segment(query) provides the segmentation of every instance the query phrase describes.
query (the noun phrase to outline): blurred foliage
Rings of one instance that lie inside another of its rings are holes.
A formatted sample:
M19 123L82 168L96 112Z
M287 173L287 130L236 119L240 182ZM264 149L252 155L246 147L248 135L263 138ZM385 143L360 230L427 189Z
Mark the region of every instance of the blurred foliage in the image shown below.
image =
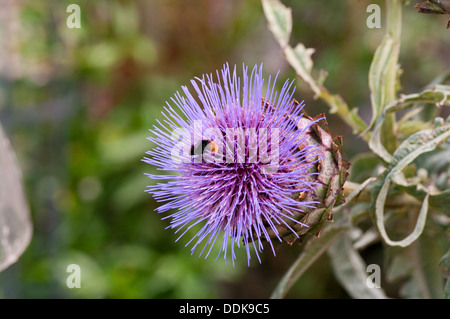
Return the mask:
M232 65L264 63L265 73L272 74L281 69L280 78L295 78L295 72L287 65L277 44L268 30L260 1L157 0L145 1L62 1L58 0L24 1L0 0L0 120L11 140L21 164L35 229L31 244L20 261L0 274L0 298L175 298L268 297L280 278L302 249L298 246L279 246L276 258L266 249L261 265L253 263L249 269L244 258L238 258L237 266L227 265L221 259L192 257L183 239L175 243L176 235L163 229L169 224L155 213L156 202L143 191L152 181L144 176L153 169L140 161L151 144L146 139L148 129L155 123L166 101L193 77L212 72L228 61ZM331 91L338 92L353 106L359 107L360 115L368 122L371 115L367 74L373 54L383 35L383 31L366 27L366 6L374 1L308 1L286 0L286 5L293 8L294 24L292 38L316 49L315 64L329 73L326 82ZM418 16L412 4L404 9L404 28L401 56L403 93L418 91L444 69L450 68L450 40L441 20L429 15ZM289 298L336 298L349 297L333 277L327 256L322 256L289 293ZM348 158L367 150L365 143L355 138L338 117L328 116L334 132L344 135L344 157ZM309 114L314 115L328 110L322 102L313 100L311 92L298 81L297 99L304 99ZM82 272L82 289L66 288L66 266L74 263L80 265ZM75 2L81 6L81 29L66 28L67 5ZM365 259L382 264L379 247L374 246L364 254ZM396 285L387 287L390 296L396 296ZM428 30L435 30L430 38Z

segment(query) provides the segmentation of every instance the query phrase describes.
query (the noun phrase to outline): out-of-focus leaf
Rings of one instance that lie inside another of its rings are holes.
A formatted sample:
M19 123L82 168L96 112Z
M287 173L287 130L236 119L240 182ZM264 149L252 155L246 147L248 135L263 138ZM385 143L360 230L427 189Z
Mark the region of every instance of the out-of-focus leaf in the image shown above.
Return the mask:
M291 9L283 5L280 1L276 0L262 0L263 7L265 15L269 23L269 28L275 36L279 43L282 48L285 48L288 44L292 28L292 16Z
M111 13L113 14L114 23L113 24L115 30L120 38L129 38L133 36L137 33L139 33L139 15L136 9L136 6L132 3L122 2L117 3L112 3Z
M442 298L444 285L443 285L441 273L438 268L439 259L442 252L439 245L439 240L435 237L425 232L415 243L406 248L390 247L387 253L392 259L387 268L386 278L392 282L407 279L402 285L399 293L406 298Z
M448 190L443 191L438 194L430 196L430 205L435 208L437 208L446 212L450 212L450 189L446 189Z
M395 63L394 48L394 41L391 37L387 35L375 52L369 72L369 86L371 93L372 115L372 119L369 127L373 127L378 116L381 112L385 104L386 86L388 85L392 85L392 83L385 83L386 74L394 61Z
M385 299L387 297L382 288L370 288L367 284L368 276L366 270L367 267L359 254L353 247L350 238L347 236L342 236L328 249L328 253L331 258L332 267L336 277L341 284L352 298L359 299Z
M425 233L413 244L406 248L390 247L387 253L392 256L392 260L389 264L387 268L386 278L392 282L407 278L409 279L405 282L400 290L401 295L406 298L442 298L444 286L442 280L442 275L438 268L439 257L442 253L437 238L429 236L429 233Z
M309 267L331 246L333 242L339 238L348 229L348 225L344 223L337 224L337 223L329 227L325 227L319 238L315 238L307 242L303 251L295 262L291 266L272 293L271 299L278 299L284 297L292 286Z
M446 299L450 299L450 248L444 255L441 259L439 264L444 273L444 276L447 278L446 281L444 289L444 293L443 297Z
M380 160L375 156L371 153L366 153L364 154L360 154L351 160L352 165L349 170L351 178L351 180L358 183L362 182L368 178L375 175L374 171L379 164L380 164Z
M366 128L366 123L358 116L356 107L351 110L341 96L332 94L322 85L325 78L325 72L322 71L318 80L314 79L311 74L313 63L311 56L315 50L311 48L306 48L301 42L293 49L289 44L289 40L292 27L292 18L291 9L285 6L278 0L262 0L265 15L268 21L270 29L279 43L287 60L295 70L297 75L306 83L313 92L316 98L322 99L329 105L331 113L337 113L342 119L346 123L352 128L355 133L362 133ZM364 140L369 137L363 136Z
M109 69L116 65L120 58L120 50L117 46L117 44L112 42L102 41L102 42L88 47L84 47L83 50L80 50L80 60L84 67L95 70L100 69Z
M392 246L396 246L407 247L419 237L423 230L425 223L428 211L428 200L429 196L428 193L422 205L419 216L414 229L412 233L404 239L399 241L395 241L391 240L387 234L384 224L384 207L388 191L390 185L390 181L388 179L383 185L377 196L375 204L375 210L376 222L379 232L386 244Z
M439 244L439 242L435 236L431 236L425 232L418 240L415 245L410 246L414 251L414 256L413 260L414 268L413 277L417 284L421 288L421 292L424 298L430 298L435 299L442 298L443 292L442 274L439 270L439 260L442 253Z
M111 137L104 140L100 147L101 158L104 162L111 166L113 169L121 166L127 163L135 161L140 158L142 154L142 150L149 147L149 142L145 139L145 135L143 135L141 131L137 133L129 134L127 136L123 136Z
M450 69L448 69L446 70L440 74L429 83L428 87L434 87L434 86L439 84L443 84L450 80Z
M370 228L364 233L354 242L353 246L355 250L361 250L365 248L378 241L379 241L380 237L378 232L376 231L375 227L371 227L373 228Z
M424 199L429 192L429 205L433 207L450 213L450 189L445 189L444 191L440 191L435 187L430 191L428 191L426 187L420 183L410 183L399 170L393 176L393 180L399 187L415 197L419 199ZM412 153L407 155L415 157L411 161L423 153L432 151L439 145L447 140L450 136L450 123L442 125L432 130L421 130L433 140L427 141L427 137L424 136L423 142L420 137L422 133L418 132L410 137L405 142L409 141L414 144L419 143L431 143L418 153ZM445 165L446 157L441 157L439 161ZM410 148L407 148L402 151L405 153L409 152ZM441 156L446 154L444 149ZM440 166L436 162L437 167ZM436 138L433 138L434 134Z
M137 172L124 177L121 183L113 193L111 200L115 207L117 207L119 212L128 212L129 209L137 205L142 203L147 198L145 193L139 190L145 189L146 185L150 182L141 172Z
M417 162L425 169L430 173L438 173L443 171L447 171L447 169L450 169L450 141L445 142L447 143L442 144L440 148L433 151L424 155L417 159Z
M391 180L399 184L403 175L401 171L409 164L421 154L434 150L448 138L450 137L450 123L428 130L423 130L411 136L402 143L393 155L392 160L387 172L383 176L381 180L381 188L375 188L375 211L376 223L379 231L385 242L389 245L406 247L419 237L424 227L428 208L430 193L426 192L422 207L413 233L408 236L404 239L400 241L392 241L388 236L384 224L384 207ZM442 199L446 200L447 196Z
M12 149L8 140L0 124L0 272L17 261L27 247L32 237L32 226L29 211L22 184L21 172Z

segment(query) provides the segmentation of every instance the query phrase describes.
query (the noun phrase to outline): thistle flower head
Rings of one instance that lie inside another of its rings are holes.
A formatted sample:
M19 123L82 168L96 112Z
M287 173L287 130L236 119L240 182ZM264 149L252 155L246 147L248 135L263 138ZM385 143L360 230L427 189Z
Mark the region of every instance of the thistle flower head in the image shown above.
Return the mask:
M151 179L162 181L148 187L147 191L161 204L156 211L160 213L171 212L165 217L171 220L168 228L175 229L180 238L195 226L199 229L186 245L192 245L192 253L197 250L200 256L208 257L214 244L221 245L218 256L223 252L225 263L229 254L234 264L236 247L244 246L249 263L253 250L259 261L264 242L268 242L275 255L272 239L280 241L288 233L298 237L299 230L308 229L310 225L300 220L323 203L323 199L313 196L304 196L315 192L321 184L317 179L321 172L316 168L322 157L320 151L321 145L310 143L312 127L320 120L302 116L303 105L296 102L293 98L294 89L291 82L286 81L278 93L275 88L276 78L265 83L262 74L262 67L255 66L249 75L247 66L243 66L242 78L237 74L236 67L232 70L226 64L223 69L216 72L216 78L211 74L191 81L195 94L186 87L182 87L184 95L177 92L164 109L163 120L153 127L149 140L154 143L154 148L147 152L146 163L156 166L162 175L147 174Z

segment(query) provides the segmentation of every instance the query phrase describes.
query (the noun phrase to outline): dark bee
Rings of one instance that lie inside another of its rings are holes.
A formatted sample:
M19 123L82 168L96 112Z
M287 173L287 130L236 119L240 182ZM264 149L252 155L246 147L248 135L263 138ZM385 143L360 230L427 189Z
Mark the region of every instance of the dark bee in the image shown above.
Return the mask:
M196 155L204 154L205 152L209 150L212 152L217 152L218 148L218 147L217 143L211 140L202 140L200 144L199 142L196 147L193 144L191 147L190 152L191 156Z

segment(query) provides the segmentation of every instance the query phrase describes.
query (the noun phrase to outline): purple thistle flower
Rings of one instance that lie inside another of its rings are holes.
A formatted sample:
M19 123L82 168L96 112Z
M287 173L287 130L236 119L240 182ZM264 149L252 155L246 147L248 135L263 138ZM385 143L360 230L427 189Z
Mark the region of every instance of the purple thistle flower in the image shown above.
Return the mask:
M164 218L170 218L172 223L166 228L177 229L175 233L180 233L179 239L197 224L201 227L197 234L190 239L186 246L192 243L192 253L200 246L200 256L208 256L220 235L220 250L216 260L223 251L225 262L229 251L233 262L236 258L235 248L244 245L249 263L253 249L259 261L264 242L268 242L275 256L272 237L282 241L277 227L283 226L299 237L291 226L308 227L293 216L303 213L303 208L314 208L318 202L313 200L296 201L299 193L315 191L316 179L310 176L319 174L310 168L317 165L317 148L304 143L311 125L321 120L316 118L306 126L300 126L303 105L294 102L292 82L286 81L279 93L275 90L276 76L272 83L270 76L265 90L261 67L255 66L249 77L247 68L244 64L242 82L235 69L231 72L226 64L214 80L212 74L190 81L198 97L193 96L186 86L182 87L184 96L177 92L171 100L177 110L168 103L163 113L164 119L154 126L148 139L156 145L142 161L155 166L164 173L160 175L147 174L151 179L167 181L148 187L147 192L151 193L157 202L164 202L157 209L157 213L176 211Z

